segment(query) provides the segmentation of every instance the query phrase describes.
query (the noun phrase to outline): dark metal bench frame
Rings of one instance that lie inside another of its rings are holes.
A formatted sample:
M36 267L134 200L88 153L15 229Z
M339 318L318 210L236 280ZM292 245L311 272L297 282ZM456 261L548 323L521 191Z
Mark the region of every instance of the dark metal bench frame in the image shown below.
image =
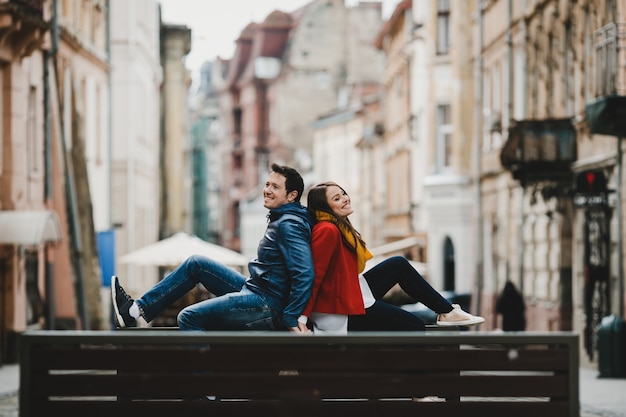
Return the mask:
M467 331L413 333L394 332L350 334L346 336L301 336L280 332L183 332L175 330L146 330L137 332L115 331L26 331L20 337L20 417L48 415L79 416L219 416L387 416L422 415L442 417L465 415L520 417L534 416L579 417L579 337L570 332L528 333L494 333ZM422 402L417 398L438 396L443 402Z

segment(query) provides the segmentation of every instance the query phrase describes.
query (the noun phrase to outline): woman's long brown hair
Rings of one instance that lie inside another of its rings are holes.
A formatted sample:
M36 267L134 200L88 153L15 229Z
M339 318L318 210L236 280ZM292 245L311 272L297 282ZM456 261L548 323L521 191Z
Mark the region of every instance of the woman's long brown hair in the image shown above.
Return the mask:
M331 186L336 186L347 194L345 190L335 182L324 182L311 187L307 196L307 208L311 214L315 217L315 211L320 211L331 215L333 221L338 227L340 231L342 226L348 229L365 248L366 244L357 230L353 226L348 218L340 218L333 212L328 203L326 192L327 188ZM347 247L352 247L345 239L342 233L342 238Z

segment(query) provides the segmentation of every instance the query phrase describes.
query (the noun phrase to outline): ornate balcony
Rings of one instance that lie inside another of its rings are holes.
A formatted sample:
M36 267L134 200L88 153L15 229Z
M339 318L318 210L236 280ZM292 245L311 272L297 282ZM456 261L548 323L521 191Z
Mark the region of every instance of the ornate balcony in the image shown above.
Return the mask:
M10 3L15 5L25 11L34 15L39 14L39 17L43 19L43 15L44 7L45 0L2 0L0 3Z
M563 182L570 183L572 175L570 165L577 159L576 144L576 132L570 119L548 119L544 120L526 120L516 122L509 130L508 139L502 150L500 157L502 166L511 171L513 178L518 179L523 186L546 181L559 183Z
M29 56L33 51L43 47L45 40L45 36L49 29L50 24L45 15L45 5L50 0L0 0L0 47L5 48L12 52L12 56L0 56L0 59L10 61L14 59L20 59Z

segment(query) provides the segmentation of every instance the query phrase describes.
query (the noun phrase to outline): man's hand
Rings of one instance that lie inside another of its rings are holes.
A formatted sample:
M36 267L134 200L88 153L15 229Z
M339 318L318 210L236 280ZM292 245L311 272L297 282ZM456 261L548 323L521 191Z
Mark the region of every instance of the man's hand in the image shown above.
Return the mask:
M298 322L298 327L290 327L289 330L291 332L299 334L311 334L312 332L305 324L299 323Z

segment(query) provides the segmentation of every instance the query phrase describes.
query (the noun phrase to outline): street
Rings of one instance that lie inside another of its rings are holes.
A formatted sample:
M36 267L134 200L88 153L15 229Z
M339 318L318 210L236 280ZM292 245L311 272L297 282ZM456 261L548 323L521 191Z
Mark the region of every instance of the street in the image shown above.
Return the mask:
M18 417L19 413L18 412L18 395L11 395L7 396L0 397L0 417Z

